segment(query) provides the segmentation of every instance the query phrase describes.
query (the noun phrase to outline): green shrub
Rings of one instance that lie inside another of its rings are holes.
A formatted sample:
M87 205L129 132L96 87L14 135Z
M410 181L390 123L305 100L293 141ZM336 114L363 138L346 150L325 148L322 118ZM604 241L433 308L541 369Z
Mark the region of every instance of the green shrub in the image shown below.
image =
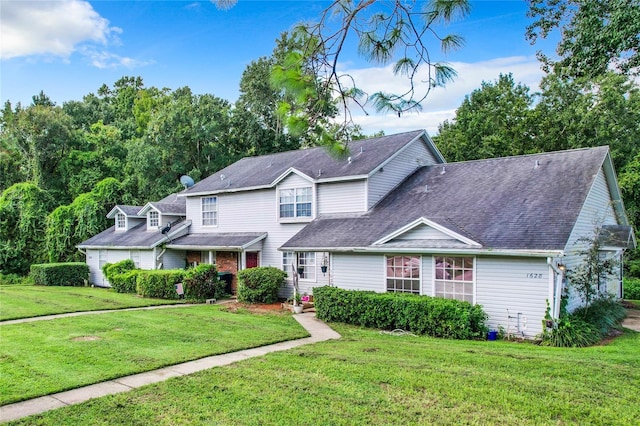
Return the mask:
M34 264L30 266L30 275L36 285L57 286L83 286L88 283L89 275L89 268L87 264L82 262L70 262L66 263Z
M136 269L134 262L130 259L126 259L115 263L106 263L102 268L103 273L107 280L111 281L112 277L117 274L120 274Z
M630 300L640 300L640 278L624 278L623 289L624 287L624 298Z
M138 295L145 297L168 299L178 299L179 297L176 291L176 284L182 282L185 274L185 270L139 270L137 274L136 286Z
M140 270L135 268L134 262L130 259L126 259L113 264L107 263L101 268L105 277L109 282L111 286L116 292L123 293L136 293L136 283L137 275Z
M184 294L185 298L197 300L215 299L219 299L225 296L225 289L226 283L218 278L217 270L215 265L205 264L201 264L187 271L183 281Z
M601 334L597 327L585 321L578 317L572 315L568 315L558 320L557 327L543 332L541 345L545 346L560 347L585 347L593 345L597 343L601 340Z
M280 269L273 267L258 267L243 270L238 272L238 288L237 295L238 301L248 303L275 303L278 299L278 290L285 283L286 273Z
M484 338L487 328L485 324L487 317L481 306L455 300L397 293L378 293L367 291L359 291L345 290L334 287L320 287L313 290L317 318L326 321L334 321L387 330L400 329L430 336L457 339L469 339Z
M627 315L626 309L612 297L608 296L604 296L593 301L589 307L580 307L572 312L572 316L583 320L595 328L600 334L599 338L606 336L612 329L618 326Z
M0 285L28 285L33 284L32 278L28 276L26 277L11 273L7 274L0 273Z

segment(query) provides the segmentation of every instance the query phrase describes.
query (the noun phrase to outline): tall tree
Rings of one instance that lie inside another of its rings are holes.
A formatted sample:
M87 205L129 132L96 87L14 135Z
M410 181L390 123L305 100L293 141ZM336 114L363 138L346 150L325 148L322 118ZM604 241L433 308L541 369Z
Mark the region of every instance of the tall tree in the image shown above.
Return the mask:
M515 83L512 74L499 76L496 82L483 82L480 88L467 95L456 113L456 117L451 121L447 120L439 125L439 134L433 138L440 150L448 161L461 161L504 156L524 154L539 151L538 147L534 146L530 117L534 98L529 92L529 88L525 85Z
M640 74L640 2L633 0L529 0L529 16L536 20L527 28L526 36L533 45L539 38L545 38L556 29L560 30L562 37L555 50L560 58L556 61L539 51L538 56L547 67L552 67L562 75L591 78L611 70L615 70L623 74L636 75Z

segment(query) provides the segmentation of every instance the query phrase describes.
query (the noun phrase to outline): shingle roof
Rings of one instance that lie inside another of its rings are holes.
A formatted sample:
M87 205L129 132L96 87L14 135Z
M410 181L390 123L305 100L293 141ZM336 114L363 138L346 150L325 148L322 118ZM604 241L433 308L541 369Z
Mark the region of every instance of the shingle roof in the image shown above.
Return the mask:
M325 179L367 175L383 163L396 152L415 139L422 136L427 137L424 130L415 131L351 142L349 146L351 153L351 162L345 160L337 160L329 155L325 148L320 147L255 157L246 157L199 182L180 194L198 194L210 192L230 191L271 185L274 181L289 169L293 168L314 179ZM439 152L433 155L440 156Z
M134 217L138 216L138 212L142 209L142 206L119 205L118 205L114 206L121 210L125 215Z
M169 243L167 247L171 248L192 247L198 247L202 249L225 248L241 248L257 240L265 238L268 234L264 233L212 233L210 234L192 234L181 237Z
M117 247L136 248L151 248L166 237L158 230L148 231L145 221L126 231L115 231L115 225L102 232L79 244L77 248L113 248Z
M465 162L423 167L415 172L370 211L358 217L316 219L285 243L282 248L337 248L368 247L381 238L423 217L469 238L490 249L537 250L560 250L564 248L596 175L603 163L608 151L607 147L594 148Z

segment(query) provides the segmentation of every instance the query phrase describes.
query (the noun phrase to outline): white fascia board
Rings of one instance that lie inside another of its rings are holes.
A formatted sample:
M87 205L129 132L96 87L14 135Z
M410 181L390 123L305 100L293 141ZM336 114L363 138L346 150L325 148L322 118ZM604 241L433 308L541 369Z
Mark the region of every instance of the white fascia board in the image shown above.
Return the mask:
M520 250L498 249L459 249L431 248L396 248L374 247L299 247L280 247L277 251L306 252L320 252L343 253L371 253L392 254L396 253L427 254L456 255L475 255L518 257L538 257L542 258L551 257L559 257L564 256L564 250Z
M242 247L238 246L218 246L212 245L214 246L204 245L181 245L167 244L166 248L170 249L181 250L185 250L200 251L205 250L228 251L242 251Z
M115 216L118 212L124 214L125 213L116 205L107 213L106 218L111 219L115 218Z
M446 160L433 141L426 131L420 136L427 139L427 145L431 151L435 154L435 156L442 164L446 164L447 162Z
M152 209L156 211L160 214L161 212L155 207L154 207L153 203L148 203L136 214L139 216L144 217L149 210Z
M414 221L374 242L372 245L379 245L384 244L393 239L419 226L424 225L431 227L463 243L473 247L483 247L479 243L461 235L441 225L426 218L422 217L417 219Z
M266 238L268 234L267 233L263 233L263 234L259 236L253 240L250 241L241 246L242 251L243 250L260 241L265 239Z
M103 249L110 250L152 250L154 246L127 246L105 245L77 245L76 248L85 250L89 249L94 250L105 250Z
M273 181L270 186L272 187L277 185L277 184L283 180L292 173L294 173L306 180L308 180L311 184L315 180L311 177L292 167L290 167Z
M361 180L366 179L370 176L368 175L348 175L350 176L345 176L328 178L324 178L316 179L317 184L318 183L327 183L344 181Z
M261 186L245 187L230 189L223 189L207 191L196 192L182 195L188 197L207 196L228 193L242 192L256 190L268 189L272 188L272 185L259 185Z

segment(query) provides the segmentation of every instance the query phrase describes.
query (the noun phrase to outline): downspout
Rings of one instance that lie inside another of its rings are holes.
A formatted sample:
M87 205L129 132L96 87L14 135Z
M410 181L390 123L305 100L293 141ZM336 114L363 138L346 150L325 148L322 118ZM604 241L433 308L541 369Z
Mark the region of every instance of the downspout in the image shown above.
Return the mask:
M555 290L554 292L553 309L552 318L555 320L559 319L560 314L561 300L563 287L564 275L564 270L558 268L554 263L552 258L548 256L547 261L548 264L556 274Z

